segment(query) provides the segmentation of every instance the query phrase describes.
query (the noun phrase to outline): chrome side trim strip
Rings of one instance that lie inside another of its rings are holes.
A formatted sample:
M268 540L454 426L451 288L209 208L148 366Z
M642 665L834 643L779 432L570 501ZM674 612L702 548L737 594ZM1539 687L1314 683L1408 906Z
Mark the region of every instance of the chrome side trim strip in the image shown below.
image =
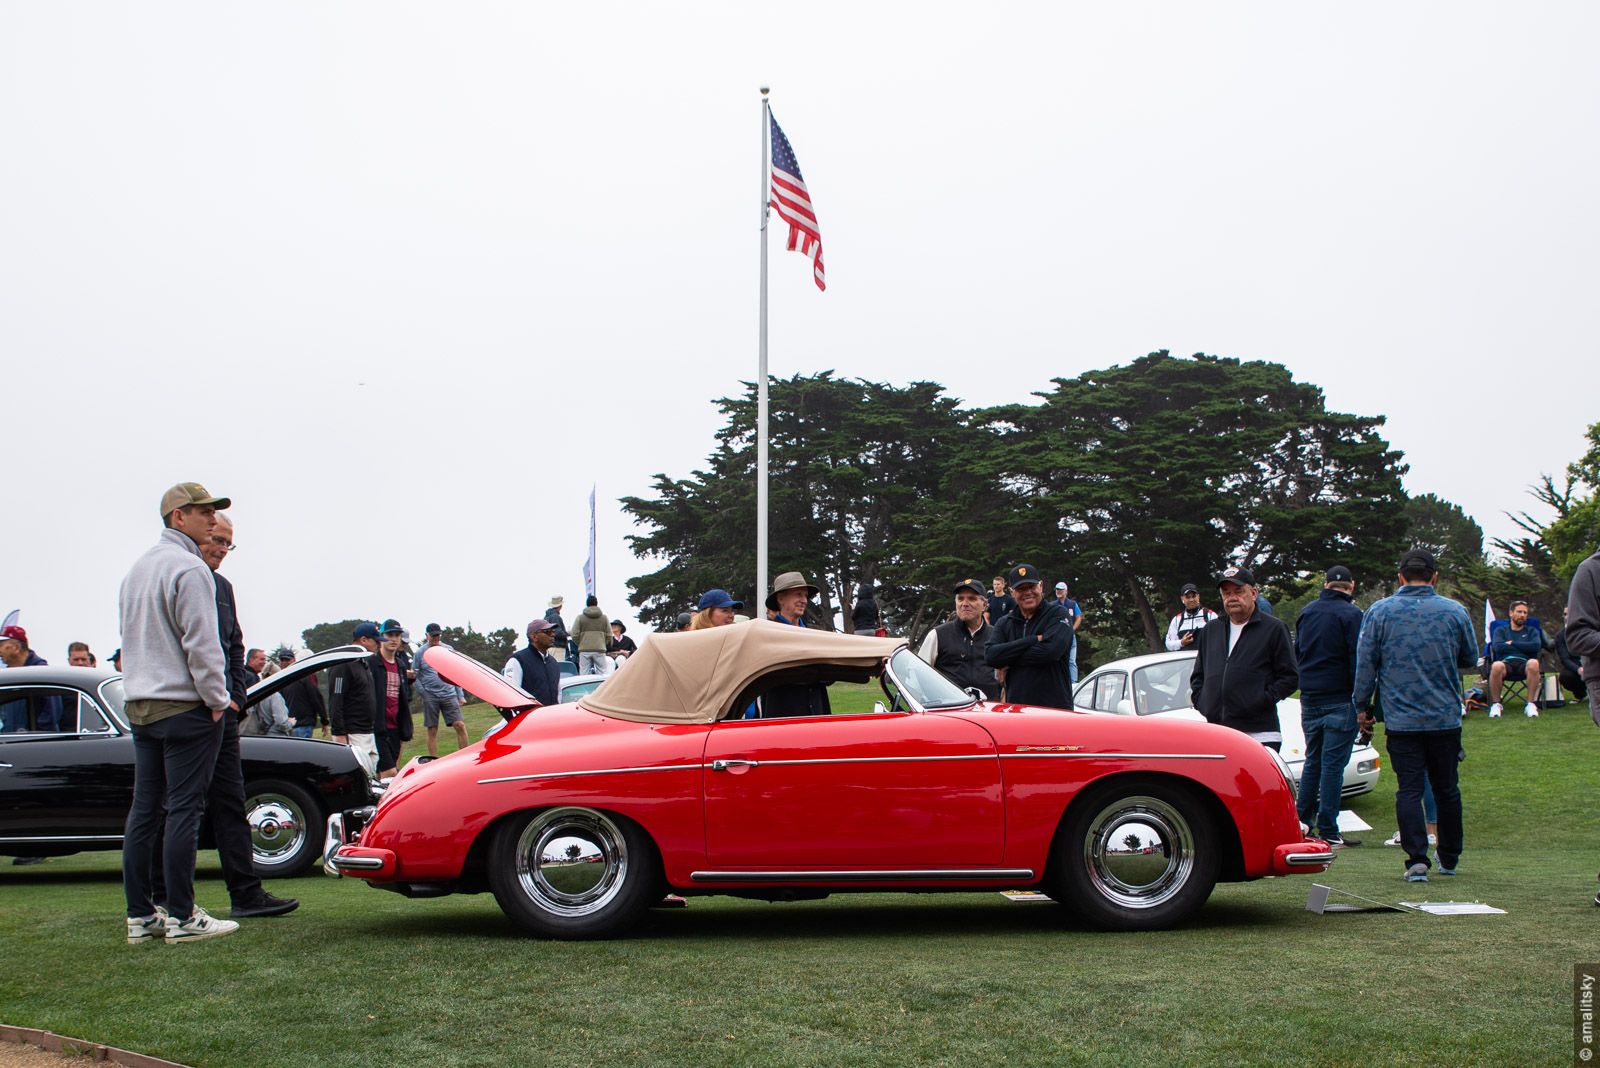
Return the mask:
M1007 869L980 868L976 869L932 869L922 870L900 869L887 870L777 871L696 871L691 873L691 880L698 882L794 882L799 881L858 882L976 880L998 880L1013 881L1033 879L1035 874L1032 869Z
M938 756L864 757L807 758L749 761L749 765L758 767L848 764L903 763L968 761L977 760L992 761L998 755L992 752L988 753Z
M58 842L119 842L124 840L124 835L95 835L61 836L32 836L0 837L0 843L9 844L38 844Z
M1325 867L1333 862L1337 857L1337 853L1319 853L1293 853L1285 855L1285 863L1291 865L1320 865Z
M1030 753L999 753L1000 759L1142 759L1165 760L1226 760L1226 754L1178 753L1130 753L1108 752L1046 753L1028 752Z
M573 771L542 773L488 778L476 781L481 785L509 782L539 780L643 772L655 772L689 770L700 770L707 765L697 764L682 765L626 767Z
M1118 753L1096 752L1062 753L1030 753L989 753L929 756L812 758L748 761L738 761L750 767L973 761L989 761L997 759L1142 759L1165 760L1225 760L1225 754L1178 753ZM693 770L721 770L714 762L702 764L627 767L542 773L488 778L476 781L480 785L519 781L529 781L630 773Z

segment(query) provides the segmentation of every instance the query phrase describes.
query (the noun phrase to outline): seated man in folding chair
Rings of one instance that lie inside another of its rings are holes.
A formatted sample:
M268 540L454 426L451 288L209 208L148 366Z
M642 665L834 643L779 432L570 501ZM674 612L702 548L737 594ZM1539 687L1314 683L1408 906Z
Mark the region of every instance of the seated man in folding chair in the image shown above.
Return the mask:
M1544 636L1537 620L1530 619L1528 602L1519 600L1512 603L1508 625L1498 625L1493 629L1490 646L1491 664L1489 678L1490 701L1489 718L1499 718L1503 712L1502 689L1507 683L1524 684L1525 713L1530 719L1538 716L1538 700L1540 692L1540 653L1544 645Z

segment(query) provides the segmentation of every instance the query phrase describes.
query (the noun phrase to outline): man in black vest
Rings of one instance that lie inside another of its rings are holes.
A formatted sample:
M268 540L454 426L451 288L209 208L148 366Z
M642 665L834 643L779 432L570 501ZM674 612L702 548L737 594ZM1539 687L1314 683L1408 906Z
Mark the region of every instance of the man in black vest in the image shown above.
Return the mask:
M520 687L537 699L542 705L553 705L559 703L560 665L548 652L555 642L555 631L551 623L544 619L536 619L527 625L526 631L529 646L513 654L504 667L503 674L514 685Z
M967 577L954 588L956 618L933 629L920 649L920 656L961 688L976 688L990 701L999 700L1000 686L994 670L985 664L984 655L992 628L984 619L987 604L985 590L979 581Z

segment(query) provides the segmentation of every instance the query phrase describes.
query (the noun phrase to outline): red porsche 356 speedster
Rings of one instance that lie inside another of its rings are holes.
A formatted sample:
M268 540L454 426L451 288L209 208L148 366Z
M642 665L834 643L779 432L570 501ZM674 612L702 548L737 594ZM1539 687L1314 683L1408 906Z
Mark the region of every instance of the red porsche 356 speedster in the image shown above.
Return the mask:
M1324 871L1335 854L1301 833L1287 770L1273 753L1243 734L1207 724L1102 716L979 701L913 655L901 640L830 634L760 621L650 639L621 671L575 703L546 707L477 662L439 648L425 654L443 677L501 708L512 722L471 747L437 760L413 759L374 807L330 816L325 855L326 869L413 897L491 890L508 916L531 933L558 938L604 937L624 930L667 893L790 899L850 891L1038 889L1102 927L1130 930L1170 926L1199 910L1218 881ZM876 679L884 694L870 713L829 715L825 699L775 717L775 694Z

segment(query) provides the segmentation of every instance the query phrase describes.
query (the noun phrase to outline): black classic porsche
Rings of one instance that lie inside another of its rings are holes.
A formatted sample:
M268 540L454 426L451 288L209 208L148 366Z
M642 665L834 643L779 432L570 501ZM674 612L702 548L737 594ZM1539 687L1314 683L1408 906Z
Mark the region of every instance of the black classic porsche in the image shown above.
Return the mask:
M121 674L101 669L45 666L0 670L0 702L6 728L0 731L0 856L47 857L92 850L119 850L131 801L134 771L133 739L125 714ZM330 813L372 803L373 790L351 747L323 740L273 736L244 736L240 740L255 871L263 877L287 877L305 873L320 857L323 827ZM357 645L320 652L254 685L247 695L251 705L308 673L368 655ZM202 829L201 848L212 845L208 825Z

